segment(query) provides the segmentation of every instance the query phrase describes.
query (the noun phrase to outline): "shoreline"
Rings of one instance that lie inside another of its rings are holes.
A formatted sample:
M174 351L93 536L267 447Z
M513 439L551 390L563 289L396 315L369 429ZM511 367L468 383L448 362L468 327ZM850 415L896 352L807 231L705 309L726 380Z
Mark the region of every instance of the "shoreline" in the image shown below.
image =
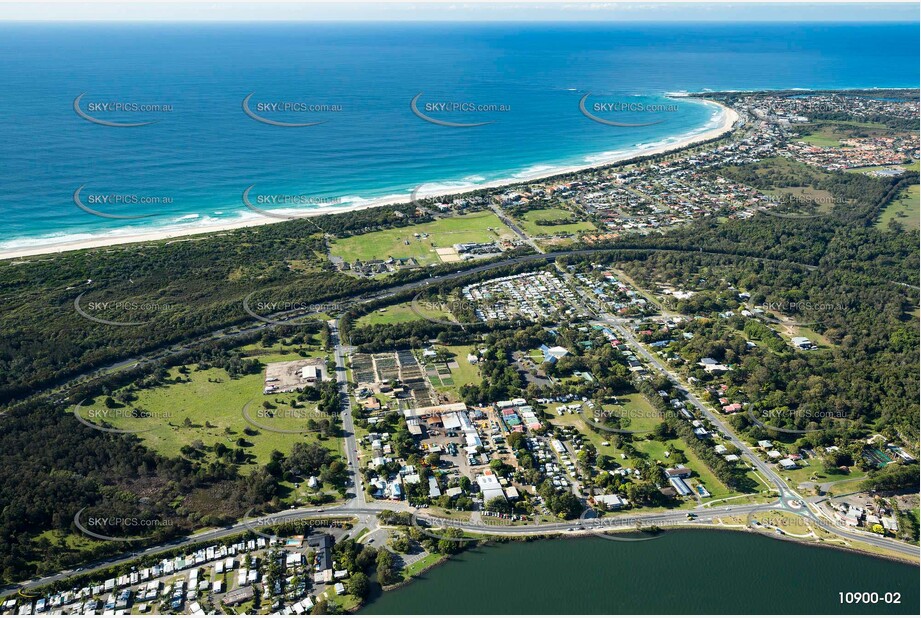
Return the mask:
M485 189L495 189L609 166L632 158L653 156L667 152L681 150L702 142L714 140L730 132L740 117L735 110L721 103L701 97L697 98L719 108L721 115L719 126L704 130L669 143L660 143L649 148L613 153L606 157L604 153L584 155L592 161L581 164L554 166L519 175L513 178L504 178L479 184L463 185L446 190L442 188L428 192L420 191L418 197L423 198L450 195L457 195ZM254 212L253 216L195 227L183 226L167 226L147 231L56 242L51 238L47 242L0 249L0 260L13 260L30 257L51 256L73 251L110 247L120 245L169 240L179 242L197 236L285 222L285 214L275 217L261 216ZM387 197L368 200L364 203L343 207L324 207L312 209L307 213L288 215L292 220L305 219L331 214L339 214L385 206L410 203L413 196L411 192L404 197ZM545 168L546 164L536 163L532 167Z
M781 542L790 542L807 547L855 553L870 558L917 567L921 566L918 561L905 556L877 553L864 549L830 543L825 543L788 536L779 536L745 526L737 526L707 523L698 524L680 524L661 528L656 535L666 535L671 531L715 531L729 533L744 533L758 535L770 540ZM473 546L492 546L513 543L526 543L538 541L564 541L597 537L597 533L581 530L572 532L540 532L494 536L486 536L473 539ZM383 589L384 595L388 592L403 588L415 582L420 576L429 571L441 566L450 560L451 555L447 555L404 580ZM26 582L15 582L8 585L6 590L0 590L0 599L4 599L21 590L56 590L57 581L32 587L22 587ZM90 577L95 572L104 571L115 567L115 565L96 568L84 568L83 573L74 573L60 580L66 582L75 577ZM167 547L152 553L152 556L164 556L173 553ZM608 531L608 534L625 534L632 531L628 529ZM141 559L135 556L125 562L129 565L137 563ZM356 612L366 605L368 601L364 601L348 613ZM191 546L206 545L212 541L200 541ZM42 574L35 577L41 580ZM462 551L456 555L463 555Z
M829 544L786 536L779 537L747 526L729 526L713 524L699 524L695 526L689 525L675 525L664 529L658 534L667 534L669 530L690 531L696 530L730 532L740 532L757 535L774 541L791 542L805 547L822 548L855 553L860 555L915 567L920 563L907 557L879 554L867 550L828 543ZM558 533L525 535L478 539L474 546L483 546L488 547L500 544L542 541L581 539L597 536L589 532L581 532L573 534ZM423 574L443 565L450 560L450 556L443 556L439 560L417 573L396 584L382 587L381 596L411 585ZM355 614L368 605L374 603L377 599L371 600L365 599L358 606L348 611L347 614ZM465 550L455 555L463 555Z

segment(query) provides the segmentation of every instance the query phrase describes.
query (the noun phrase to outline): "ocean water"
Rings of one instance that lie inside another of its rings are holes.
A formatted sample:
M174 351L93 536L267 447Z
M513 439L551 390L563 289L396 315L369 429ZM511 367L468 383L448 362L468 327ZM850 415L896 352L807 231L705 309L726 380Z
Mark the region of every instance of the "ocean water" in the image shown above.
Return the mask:
M0 81L3 85L0 157L3 215L0 219L0 249L143 231L153 226L194 228L211 222L263 217L245 206L240 196L251 186L250 202L263 210L349 206L385 197L405 197L419 185L425 193L515 178L635 152L702 131L719 123L719 109L697 101L665 98L667 93L687 91L798 88L917 87L919 82L918 23L908 24L671 24L667 25L427 24L206 24L7 24L0 26ZM322 123L291 128L257 121L244 113L243 102L250 93L249 111L274 123ZM441 123L490 123L471 127L445 126L418 118L409 105L416 95L419 112ZM586 109L605 120L645 126L611 126L590 120L578 108L587 93ZM113 123L154 123L139 127L105 126L80 117L73 107L80 94L78 109L92 118ZM438 104L463 105L463 111L443 111ZM155 110L112 110L152 104ZM271 202L287 195L294 203Z

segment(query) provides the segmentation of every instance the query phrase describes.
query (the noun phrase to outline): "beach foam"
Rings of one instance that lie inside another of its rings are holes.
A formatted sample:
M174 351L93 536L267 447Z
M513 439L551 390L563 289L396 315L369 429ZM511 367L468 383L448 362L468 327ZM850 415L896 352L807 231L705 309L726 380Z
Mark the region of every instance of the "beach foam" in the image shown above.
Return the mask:
M154 241L199 234L231 230L280 222L276 219L243 209L235 212L233 217L216 217L193 214L179 217L167 225L148 225L117 228L97 233L57 233L34 237L9 239L0 243L0 259L8 259L129 243ZM459 180L426 183L419 186L418 197L434 197L484 188L492 188L545 178L613 163L638 156L647 156L715 138L729 131L739 116L734 110L712 101L694 101L697 103L716 107L708 123L699 129L648 143L640 143L631 148L608 151L582 157L577 163L566 165L536 164L507 176L490 180L480 175L467 176ZM274 209L270 212L313 216L409 202L414 187L404 192L377 198L364 198L357 196L342 198L344 206L319 206L306 209Z

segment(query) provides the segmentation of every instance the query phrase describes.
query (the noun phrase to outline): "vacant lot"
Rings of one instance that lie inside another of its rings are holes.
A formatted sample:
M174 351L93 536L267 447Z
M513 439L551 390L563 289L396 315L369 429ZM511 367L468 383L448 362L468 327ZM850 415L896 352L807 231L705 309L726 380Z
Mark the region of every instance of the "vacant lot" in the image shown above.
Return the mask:
M635 432L649 432L662 422L662 418L645 396L640 393L630 393L632 394L617 396L617 403L605 403L602 408L606 416L601 420L602 424L608 419L620 419L620 427L625 430ZM592 415L589 411L585 415ZM613 422L609 424L614 426Z
M441 310L429 303L419 306L414 310L411 303L407 302L381 308L359 318L355 324L359 327L387 324L393 324L421 320L425 317L453 322L453 318L447 311Z
M874 166L853 168L845 170L850 173L868 173L870 172L888 169L899 168L909 171L917 171L921 170L921 161L915 160L910 163L906 164L891 165L885 166Z
M538 222L545 221L572 220L579 219L576 215L568 210L557 208L549 208L529 211L516 218L523 230L530 236L536 236L571 233L577 233L583 231L595 230L595 226L588 222L580 221L558 225L542 225Z
M782 212L788 213L801 211L810 214L826 214L832 210L835 203L835 197L828 191L809 187L785 187L780 189L765 191L766 194L773 196L781 200ZM818 207L816 212L807 211L803 207L812 203L817 203Z
M802 136L799 140L818 146L827 147L836 147L841 146L840 140L853 137L882 134L886 134L887 130L885 126L877 123L867 123L844 121L833 122L804 125L801 130Z
M900 193L896 198L885 207L877 223L877 227L884 230L888 229L889 222L894 220L900 223L905 229L914 230L919 230L919 218L921 218L921 185L911 185Z
M306 402L300 407L293 407L294 393L263 396L264 379L263 372L233 378L222 368L199 369L194 364L183 374L176 368L172 369L165 384L135 392L137 399L128 407L149 412L150 418L132 418L122 415L105 418L116 429L140 431L137 436L148 447L168 457L180 457L183 448L198 441L207 448L222 442L230 451L241 447L250 457L246 465L266 464L273 449L287 454L295 442L318 440L318 433L281 433L253 427L243 416L243 409L248 403L247 414L259 425L281 430L298 430L306 426L309 419L327 418L318 412L314 403ZM85 402L80 415L87 417L86 410L105 407L101 397L94 402ZM335 454L340 452L339 439L328 438L322 444ZM273 360L298 360L298 354L268 356ZM275 406L275 411L261 410L264 400Z
M515 238L514 233L491 212L480 212L437 220L430 223L379 231L333 241L330 253L347 261L395 258L414 258L422 264L439 263L435 249L449 247L455 244L469 242L486 242Z
M773 179L784 177L794 177L801 182L804 187L813 186L831 175L816 167L787 158L781 157L771 157L760 161L742 166L727 166L721 175L737 179L744 178L744 182L761 189L770 190L775 188ZM753 179L748 177L749 170L753 172L759 177Z

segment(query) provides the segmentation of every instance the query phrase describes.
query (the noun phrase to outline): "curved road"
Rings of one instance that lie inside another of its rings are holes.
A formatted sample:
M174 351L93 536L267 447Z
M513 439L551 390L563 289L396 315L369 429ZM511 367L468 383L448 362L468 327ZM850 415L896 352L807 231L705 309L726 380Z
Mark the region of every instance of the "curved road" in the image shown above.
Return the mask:
M584 256L602 253L621 252L661 253L684 253L741 258L794 266L810 270L819 268L814 265L741 254L696 250L644 248L599 248L595 249L582 249L525 255L478 265L473 267L394 286L381 291L358 295L355 299L337 302L344 308L388 298L398 294L435 285L455 279L495 269L532 261L537 262L548 262L563 257ZM265 320L241 327L224 327L183 343L168 345L156 351L115 362L100 368L88 371L67 380L62 384L48 388L19 402L29 401L37 397L58 394L65 394L68 389L84 382L116 371L149 365L189 351L199 345L212 341L217 341L249 334L297 320L318 315L318 312L306 312L301 310L264 315ZM911 288L908 284L899 284ZM327 304L336 304L336 300Z
M779 500L767 504L704 508L638 515L624 514L607 516L596 522L590 519L544 524L532 524L513 526L463 522L416 512L417 520L439 526L447 523L466 532L502 536L546 535L571 532L575 534L610 532L626 532L642 527L697 527L706 528L718 525L715 520L723 517L748 515L769 510L781 511L809 519L818 526L848 540L870 544L910 557L918 558L918 548L892 539L864 535L829 527L803 506L792 506ZM354 498L343 506L326 508L295 508L271 514L271 517L287 522L321 516L355 517L366 520L386 511L414 512L406 503L368 504ZM118 557L92 564L79 572L116 566L130 562L142 555L173 551L192 544L219 540L226 537L241 534L254 529L247 520L224 528L202 532ZM4 588L0 594L7 595L18 590L26 590L51 584L76 574L77 570L69 570L57 574Z
M777 489L780 497L775 503L757 506L743 505L726 507L721 511L717 509L672 512L642 516L628 515L606 517L604 526L587 528L579 522L509 526L465 523L454 526L469 532L505 535L545 534L581 530L626 530L637 526L710 525L716 517L768 510L780 510L806 518L822 528L842 538L871 545L917 558L920 548L887 538L840 529L827 523L771 468L764 462L688 389L682 386L679 377L658 361L615 316L602 314L601 319L613 328L654 367L687 392L688 400L730 440ZM340 340L338 320L330 320L329 324L343 409L342 415L348 465L351 473L354 496L344 506L329 508L292 509L274 514L273 517L306 518L322 513L363 518L372 517L384 510L409 510L406 504L368 505L358 473L357 447L344 360L350 350ZM361 304L473 274L529 261L551 261L557 258L620 251L689 253L744 258L791 265L813 270L817 266L753 256L712 252L669 249L613 249L607 248L564 251L515 257L396 286L383 291L357 298L343 306ZM70 380L68 385L105 372L151 363L188 350L200 343L249 333L315 314L311 313L289 313L266 316L272 319L228 333L222 329L192 342L172 346L149 356L125 360ZM145 553L157 553L196 543L213 541L251 529L247 521L229 527L203 532L119 557L89 565L87 569L97 569L126 563ZM78 570L67 571L5 588L1 593L44 586L76 574ZM67 389L65 385L49 392L59 392ZM687 520L688 513L697 515L696 519ZM418 518L426 521L425 514Z

